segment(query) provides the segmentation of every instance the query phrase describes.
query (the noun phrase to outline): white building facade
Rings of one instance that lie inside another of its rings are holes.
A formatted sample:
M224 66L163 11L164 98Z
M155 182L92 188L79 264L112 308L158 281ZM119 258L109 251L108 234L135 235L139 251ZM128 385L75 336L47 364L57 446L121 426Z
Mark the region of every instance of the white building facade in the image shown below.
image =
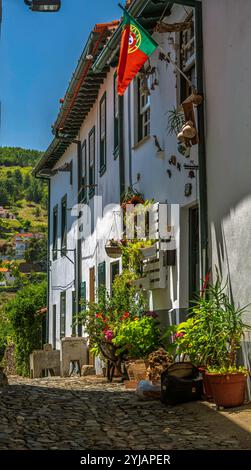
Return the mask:
M168 225L175 227L176 243L176 263L172 266L165 265L164 283L153 288L148 286L149 309L157 312L164 324L181 321L185 317L194 291L199 291L204 275L217 264L224 276L229 276L233 301L241 306L250 302L249 261L250 242L249 137L249 62L242 51L248 51L248 43L251 31L251 10L249 2L229 0L187 0L148 2L133 0L128 9L161 45L145 65L144 83L137 77L121 99L116 95L116 69L118 61L120 30L119 24L96 25L79 62L54 126L55 138L35 170L37 174L50 180L50 221L49 242L50 252L48 338L58 349L62 336L83 335L82 327L74 328L72 318L77 315L81 298L93 301L97 287L102 284L110 291L114 276L122 270L121 260L107 257L105 245L111 234L123 191L132 186L148 199L160 204L167 203L173 205L168 214ZM190 154L185 156L178 150L176 133L170 133L170 111L177 110L191 93L191 88L173 63L183 71L204 101L193 109L200 142L191 146ZM78 212L73 213L72 208L82 201L90 207L92 215L91 235L76 241L76 223ZM102 210L112 203L118 205L109 208L102 223L94 221L95 196L102 196ZM183 22L190 23L184 31L168 32L168 25ZM243 348L246 365L250 362L249 337ZM170 62L160 55L170 53ZM97 231L100 227L104 237L99 237ZM246 320L251 323L249 313ZM157 26L161 20L162 29Z

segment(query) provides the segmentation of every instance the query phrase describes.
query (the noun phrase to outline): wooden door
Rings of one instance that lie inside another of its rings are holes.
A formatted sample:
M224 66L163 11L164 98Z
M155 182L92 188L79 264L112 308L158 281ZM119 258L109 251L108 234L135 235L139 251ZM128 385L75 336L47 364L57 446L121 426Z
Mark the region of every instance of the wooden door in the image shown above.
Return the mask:
M95 300L95 267L91 268L90 267L89 278L89 300L90 302L94 302Z

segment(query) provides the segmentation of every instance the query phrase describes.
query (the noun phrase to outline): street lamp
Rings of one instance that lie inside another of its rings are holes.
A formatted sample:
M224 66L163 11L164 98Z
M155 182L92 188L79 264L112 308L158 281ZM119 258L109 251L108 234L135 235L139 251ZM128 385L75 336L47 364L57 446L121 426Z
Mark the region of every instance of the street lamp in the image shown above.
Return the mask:
M24 0L24 3L29 6L29 7L32 11L41 12L58 12L61 6L61 0Z

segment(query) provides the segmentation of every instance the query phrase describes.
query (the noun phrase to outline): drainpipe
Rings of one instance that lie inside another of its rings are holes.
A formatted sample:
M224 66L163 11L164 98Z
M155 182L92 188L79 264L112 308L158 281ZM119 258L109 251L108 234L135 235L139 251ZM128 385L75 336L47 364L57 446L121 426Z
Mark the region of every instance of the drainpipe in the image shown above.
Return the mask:
M131 85L129 85L128 90L128 145L129 165L129 186L132 187L132 149L131 124Z

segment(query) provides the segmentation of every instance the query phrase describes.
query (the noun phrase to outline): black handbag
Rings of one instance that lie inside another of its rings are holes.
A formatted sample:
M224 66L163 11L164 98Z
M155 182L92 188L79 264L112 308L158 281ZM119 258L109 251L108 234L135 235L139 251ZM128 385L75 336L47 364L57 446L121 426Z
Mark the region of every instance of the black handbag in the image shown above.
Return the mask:
M198 370L193 364L189 363L174 363L167 370L162 373L161 378L161 402L168 405L174 405L191 401L200 400L202 396L203 392L203 382L202 378L198 376L199 374Z

